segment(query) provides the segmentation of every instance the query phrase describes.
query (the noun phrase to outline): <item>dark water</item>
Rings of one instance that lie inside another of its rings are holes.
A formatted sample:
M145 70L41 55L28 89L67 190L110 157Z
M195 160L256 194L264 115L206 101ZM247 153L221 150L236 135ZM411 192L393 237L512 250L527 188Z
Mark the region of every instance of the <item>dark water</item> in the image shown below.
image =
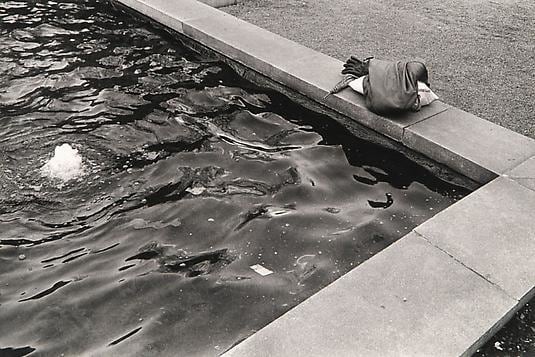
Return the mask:
M512 319L481 348L474 355L474 357L491 357L498 356L502 357L527 356L535 356L535 310L533 307L535 304L535 297L516 313Z
M200 57L173 39L113 9L109 3L97 1L57 2L0 2L0 355L217 355L260 328L468 193L466 189L446 184L396 152L353 137L331 119L306 110L274 92L254 86L237 77L225 64ZM56 145L70 143L83 156L84 174L65 183L43 176L40 169L51 157ZM274 273L264 276L251 268L258 264Z

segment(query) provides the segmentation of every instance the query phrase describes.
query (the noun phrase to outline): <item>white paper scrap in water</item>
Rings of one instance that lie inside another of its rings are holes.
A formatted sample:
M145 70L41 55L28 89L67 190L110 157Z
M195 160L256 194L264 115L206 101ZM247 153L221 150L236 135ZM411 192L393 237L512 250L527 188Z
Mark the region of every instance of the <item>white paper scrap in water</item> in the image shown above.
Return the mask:
M206 189L205 187L201 186L194 186L196 187L187 188L186 191L196 196L202 194Z
M256 264L249 267L257 273L263 276L269 275L273 273L274 272L266 268L259 264Z

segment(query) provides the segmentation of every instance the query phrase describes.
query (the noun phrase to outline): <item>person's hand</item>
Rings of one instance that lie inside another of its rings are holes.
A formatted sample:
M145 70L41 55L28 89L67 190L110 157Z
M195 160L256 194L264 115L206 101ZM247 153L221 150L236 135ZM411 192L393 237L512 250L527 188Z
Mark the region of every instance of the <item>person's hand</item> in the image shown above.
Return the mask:
M354 56L351 56L344 65L344 68L341 73L345 75L349 74L354 76L358 78L364 76L368 74L369 60L374 57L369 57L364 60L363 61Z

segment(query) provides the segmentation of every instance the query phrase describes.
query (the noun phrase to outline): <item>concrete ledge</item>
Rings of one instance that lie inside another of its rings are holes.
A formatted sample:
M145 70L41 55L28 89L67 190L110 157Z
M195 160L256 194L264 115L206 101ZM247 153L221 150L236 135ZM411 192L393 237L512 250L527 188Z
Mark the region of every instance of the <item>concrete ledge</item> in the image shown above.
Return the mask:
M535 141L531 139L494 124L456 108L450 107L449 109L425 120L419 122L406 128L403 137L403 144L422 153L427 156L452 168L479 182L487 182L499 175L504 173L535 154Z
M202 2L213 7L218 8L237 4L237 0L199 0Z
M302 303L225 354L226 357L245 356L269 357L284 356L456 356L475 352L475 343L483 336L493 332L496 328L491 328L519 303L475 273L456 261L415 234L411 233Z
M195 19L212 15L222 14L222 12L210 6L194 0L181 0L177 2L166 0L116 0L120 3L140 13L177 32L184 34L183 24L186 20Z
M517 300L521 300L530 293L535 285L535 214L535 192L509 179L498 178L457 203L441 212L430 220L415 228L415 231L434 245L500 288L510 296Z
M525 187L535 191L535 156L533 156L518 166L509 171L502 176L507 177L512 179Z

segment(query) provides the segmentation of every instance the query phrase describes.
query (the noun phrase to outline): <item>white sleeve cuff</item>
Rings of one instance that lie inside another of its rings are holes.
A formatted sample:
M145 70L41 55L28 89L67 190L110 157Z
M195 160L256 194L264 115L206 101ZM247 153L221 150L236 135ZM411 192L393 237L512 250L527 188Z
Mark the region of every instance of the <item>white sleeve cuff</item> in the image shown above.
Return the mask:
M350 82L349 85L352 89L359 93L363 95L364 94L363 85L363 81L366 76L362 76Z

